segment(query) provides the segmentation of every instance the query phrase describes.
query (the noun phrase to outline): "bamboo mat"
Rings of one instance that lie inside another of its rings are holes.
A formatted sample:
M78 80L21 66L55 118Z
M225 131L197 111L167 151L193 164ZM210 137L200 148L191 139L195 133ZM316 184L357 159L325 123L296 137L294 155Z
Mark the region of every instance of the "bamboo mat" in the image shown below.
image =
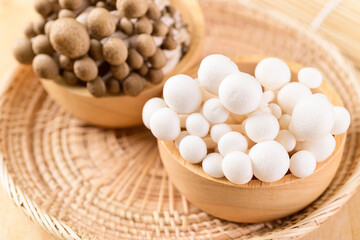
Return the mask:
M202 212L188 202L173 188L154 153L150 156L155 165L152 169L142 157L154 145L148 145L149 135L140 130L125 130L115 131L92 128L73 118L50 100L28 69L21 69L13 82L12 87L2 99L0 141L3 145L4 155L3 164L0 163L0 174L5 189L12 199L26 214L59 239L178 239L224 239L231 238L280 239L297 238L317 229L320 225L343 206L355 191L360 180L359 147L359 108L360 88L353 75L353 71L338 52L320 38L290 20L269 16L247 5L235 4L236 0L201 0L210 27L207 28L206 53L217 52L232 54L261 53L279 56L308 65L316 65L326 74L326 78L344 95L344 101L354 115L354 123L350 129L344 161L334 181L326 193L309 207L300 213L280 221L248 225L231 223L214 218ZM119 159L132 162L129 168L133 174L123 173L126 169L119 165ZM28 2L28 0L0 0L2 3L13 1ZM255 4L262 4L254 0L249 0ZM109 176L109 169L115 173ZM133 197L124 198L125 194ZM149 147L141 149L145 144ZM124 155L129 157L122 159ZM139 167L135 168L135 162Z
M360 68L360 1L356 0L285 0L249 0L245 2L251 2L262 8L275 10L292 17L311 27L332 42L336 44L345 55L352 59L356 67Z

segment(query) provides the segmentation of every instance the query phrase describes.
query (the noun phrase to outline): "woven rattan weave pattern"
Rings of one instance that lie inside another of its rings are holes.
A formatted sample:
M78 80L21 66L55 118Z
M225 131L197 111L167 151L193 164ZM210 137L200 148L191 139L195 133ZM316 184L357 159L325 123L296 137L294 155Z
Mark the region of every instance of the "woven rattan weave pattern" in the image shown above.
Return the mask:
M323 72L327 80L335 86L352 115L352 124L350 128L342 164L331 186L316 202L298 214L276 222L256 224L235 224L214 218L199 210L186 201L170 183L160 163L155 141L147 130L142 128L123 130L106 130L90 126L74 118L56 105L46 94L40 84L35 78L30 68L22 67L17 68L10 78L9 89L0 97L0 141L3 157L1 163L0 175L2 184L15 203L24 210L26 214L60 239L96 239L100 240L115 239L203 239L252 238L263 239L286 238L302 236L316 228L343 205L354 192L360 181L359 149L360 86L355 78L353 69L343 58L333 46L305 27L284 17L272 15L232 0L201 0L207 23L206 34L205 53L222 53L230 55L251 54L264 54L277 56L309 66L315 66Z

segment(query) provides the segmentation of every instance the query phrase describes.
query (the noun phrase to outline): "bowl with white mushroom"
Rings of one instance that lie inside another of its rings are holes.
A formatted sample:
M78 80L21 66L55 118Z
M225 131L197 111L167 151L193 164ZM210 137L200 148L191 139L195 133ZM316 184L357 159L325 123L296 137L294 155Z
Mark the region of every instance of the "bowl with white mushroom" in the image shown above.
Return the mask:
M65 0L59 1L35 0L35 7L41 18L27 25L25 31L26 38L18 40L14 46L14 56L22 64L32 65L35 75L39 77L42 84L50 96L62 107L76 117L88 123L104 127L129 127L141 125L141 113L142 107L148 99L161 95L161 91L166 79L175 74L185 72L196 64L202 53L202 45L204 34L204 21L201 9L197 1L189 0L116 0L112 1L100 0Z
M341 161L346 138L346 132L350 124L350 114L343 106L341 99L316 68L303 66L274 57L256 56L247 56L230 58L216 53L205 58L191 76L177 75L169 79L163 88L163 98L153 98L146 103L143 109L143 122L158 140L158 145L162 161L171 181L186 198L195 205L206 212L220 218L237 222L262 222L284 217L303 209L323 193L333 178Z

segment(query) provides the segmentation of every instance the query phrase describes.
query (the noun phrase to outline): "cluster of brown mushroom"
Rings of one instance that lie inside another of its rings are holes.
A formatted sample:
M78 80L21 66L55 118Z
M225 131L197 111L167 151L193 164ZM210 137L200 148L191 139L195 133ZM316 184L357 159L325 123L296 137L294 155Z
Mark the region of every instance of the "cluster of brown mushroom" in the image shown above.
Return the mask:
M14 48L14 55L19 62L25 64L32 64L35 73L38 77L48 79L58 79L60 75L68 84L86 86L92 95L99 97L109 94L124 94L134 96L140 94L147 83L155 84L162 83L164 76L163 69L174 55L173 52L178 52L176 64L181 57L187 50L190 40L186 26L179 13L167 0L35 0L35 9L42 16L37 20L27 25L25 29L26 38L16 41Z

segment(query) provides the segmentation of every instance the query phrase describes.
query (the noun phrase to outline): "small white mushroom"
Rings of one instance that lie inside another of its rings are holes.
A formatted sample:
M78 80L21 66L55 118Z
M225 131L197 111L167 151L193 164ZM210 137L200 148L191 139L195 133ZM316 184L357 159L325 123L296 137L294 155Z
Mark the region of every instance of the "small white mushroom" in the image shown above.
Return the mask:
M320 71L315 68L307 67L306 68L302 68L298 73L298 81L301 83L305 84L307 87L312 88L319 88L322 82L322 75Z
M244 153L239 151L234 151L236 152L232 152L225 156L222 162L222 167L225 177L231 182L235 184L245 184L249 182L252 178L253 176L253 172L251 163L250 159L248 155Z
M262 99L262 88L259 82L252 76L248 74L240 72L238 72L230 75L225 78L220 85L219 90L219 96L220 100L224 107L233 113L238 114L247 114L257 109Z
M319 139L327 135L332 129L334 125L334 111L333 107L329 101L323 97L319 95L313 95L303 99L298 102L293 110L292 117L289 129L295 136L299 140L312 140Z
M292 112L296 104L301 100L312 95L311 91L308 87L301 83L297 82L291 82L282 87L277 96L278 103L283 111L288 114L292 114Z
M183 138L189 135L191 135L186 131L182 131L178 137L175 141L175 145L178 150L179 148L180 142L181 142Z
M336 146L336 142L332 134L327 134L327 135L319 139L315 140L311 140L299 143L299 147L297 147L297 149L306 150L310 151L315 157L317 162L321 162L327 159L334 151Z
M263 94L263 100L268 103L272 102L275 98L275 94L274 91L268 90L269 91L265 91Z
M220 178L224 177L224 172L223 174L222 166L223 156L218 153L209 153L205 158L202 163L202 167L204 171L204 172L211 176L216 178Z
M198 76L200 84L208 91L213 94L218 95L218 91L220 84L224 79L226 77L231 74L239 71L237 65L233 62L227 57L219 54L213 54L215 55L210 55L203 59L200 65L198 72Z
M182 157L186 160L194 164L200 163L206 156L207 154L207 148L206 144L203 139L197 136L193 135L188 135L182 139L179 146L179 150Z
M169 107L178 113L184 114L188 114L193 112L197 110L200 105L202 100L202 96L200 88L196 82L191 77L184 75L176 75L167 80L164 86L163 91L163 96L166 103Z
M267 141L275 139L279 132L279 125L278 121L272 114L264 112L257 112L253 114L247 119L246 118L245 127L245 131L248 137L253 141L257 143L264 141Z
M168 108L160 108L152 114L150 121L150 128L154 136L159 139L166 141L172 141L176 139L180 134L181 129L180 128L180 120L176 112Z
M190 115L189 115L186 120L186 128L187 132L191 134L191 135L195 135L200 137L204 137L208 134L210 125L209 123L202 114L198 113L194 113Z
M268 107L271 111L272 115L274 115L278 120L282 115L282 111L279 105L274 103L270 103L268 106Z
M257 109L254 111L267 111L266 109L268 108L269 104L268 102L267 102L262 98L260 101L259 105Z
M291 157L290 162L290 170L293 175L300 178L304 178L311 175L315 170L316 166L316 160L314 156L311 152L304 150L302 151L297 152Z
M224 156L230 153L230 152L237 151L245 152L246 151L248 147L248 143L246 139L242 134L238 132L233 131L227 133L221 137L218 143L218 149L220 153Z
M226 124L217 124L213 126L212 127L210 131L210 135L212 140L216 143L218 143L221 137L232 130L230 126Z
M333 129L332 128L331 133L334 135L338 135L343 133L347 131L349 127L351 120L351 118L349 113L345 108L341 107L334 107L335 119L335 121Z
M219 99L215 98L211 98L204 103L202 111L207 120L212 123L216 124L225 122L228 118L229 117L229 113L224 107L221 103Z
M252 163L254 175L260 180L264 182L274 182L280 180L287 172L289 168L289 156L287 152L283 146L279 143L275 141L266 141L257 144L253 146L249 153L250 158Z
M144 106L142 112L142 119L145 126L150 129L150 120L153 113L157 110L161 108L167 107L165 101L161 98L153 98L149 100L148 100Z
M291 152L294 149L296 145L296 139L295 137L290 131L286 130L280 130L278 135L275 139L275 141L279 142L287 151L287 152Z
M261 85L270 90L276 90L280 88L287 83L289 83L291 79L291 72L288 66L285 62L280 59L271 57L272 58L267 58L259 62L256 67L255 72L255 76L258 81L260 81Z
M291 115L287 114L283 114L279 119L280 129L288 129L291 121Z

